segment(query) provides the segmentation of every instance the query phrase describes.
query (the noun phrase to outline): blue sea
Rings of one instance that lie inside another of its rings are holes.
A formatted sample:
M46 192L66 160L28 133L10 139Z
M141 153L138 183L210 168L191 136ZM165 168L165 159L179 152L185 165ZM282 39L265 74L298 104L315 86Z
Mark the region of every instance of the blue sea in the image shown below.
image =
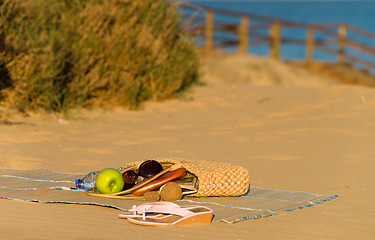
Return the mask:
M290 1L270 1L266 0L260 1L208 1L195 0L191 1L183 1L205 7L211 7L273 17L294 21L309 23L343 23L352 25L369 31L375 33L375 1L340 1L328 0L324 1L320 0L310 1L298 0ZM283 45L281 49L281 56L285 59L291 59L296 58L303 59L305 55L305 50L304 46L292 45ZM306 31L301 29L297 30L283 28L283 35L300 39L304 39L306 35ZM353 33L348 32L348 37L359 41L375 48L375 41ZM260 55L268 55L268 48L265 46L256 46L252 48L250 44L249 52ZM333 60L337 57L319 51L315 51L314 55L316 59ZM375 57L369 56L365 56L361 53L351 52L355 55L359 55L371 61L375 61ZM316 34L314 38L318 39L323 36ZM234 48L229 48L229 51L234 51ZM252 23L250 19L250 29Z

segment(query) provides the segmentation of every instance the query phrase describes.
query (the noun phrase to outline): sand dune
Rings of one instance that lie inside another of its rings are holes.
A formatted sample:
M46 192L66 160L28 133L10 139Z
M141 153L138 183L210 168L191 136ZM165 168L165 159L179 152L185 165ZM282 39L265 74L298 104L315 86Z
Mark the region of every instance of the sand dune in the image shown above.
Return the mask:
M161 103L149 102L139 111L130 111L119 108L107 112L99 110L77 114L74 119L64 120L52 116L44 117L32 114L28 117L14 115L7 120L12 124L0 124L0 168L31 168L42 167L65 172L88 172L108 167L117 167L126 162L163 157L179 157L236 163L249 169L252 186L311 192L325 194L338 194L339 198L325 204L272 217L233 224L217 223L185 227L152 228L134 225L118 218L117 211L100 207L27 203L9 200L0 200L0 239L178 239L372 239L375 233L372 227L375 213L371 205L375 196L374 191L375 149L372 145L375 141L375 91L371 88L349 85L342 85L302 69L294 69L283 63L251 56L231 56L206 62L203 69L205 85L192 89L184 98L166 101Z

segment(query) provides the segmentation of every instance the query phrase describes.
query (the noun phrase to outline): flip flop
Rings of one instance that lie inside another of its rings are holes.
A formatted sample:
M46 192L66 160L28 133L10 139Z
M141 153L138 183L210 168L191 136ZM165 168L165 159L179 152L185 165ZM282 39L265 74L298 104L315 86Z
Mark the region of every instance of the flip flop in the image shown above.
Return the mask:
M174 211L170 209L175 209L180 208L189 210L190 209L194 207L195 206L192 206L182 207L177 204L170 202L165 201L161 201L159 202L155 202L142 204L137 207L136 205L133 205L131 209L126 212L120 213L118 216L125 219L129 217L142 217L143 219L151 217L156 217L161 216L166 214L161 214L158 212L166 213L170 213ZM133 214L129 214L129 212L133 212Z
M213 213L212 209L204 206L191 206L189 207L171 208L167 209L162 207L156 207L149 210L149 213L156 214L151 217L142 217L138 216L134 217L128 217L129 222L141 225L154 226L180 225L194 223L209 223L212 221Z
M120 218L137 217L143 217L144 219L144 216L149 217L155 217L156 215L160 215L160 214L152 212L152 209L158 208L159 211L163 211L161 209L181 208L180 207L180 206L174 203L165 201L158 201L160 202L155 202L142 204L137 207L136 205L133 205L131 209L126 212L121 213L118 215ZM128 212L133 212L133 214L128 214Z

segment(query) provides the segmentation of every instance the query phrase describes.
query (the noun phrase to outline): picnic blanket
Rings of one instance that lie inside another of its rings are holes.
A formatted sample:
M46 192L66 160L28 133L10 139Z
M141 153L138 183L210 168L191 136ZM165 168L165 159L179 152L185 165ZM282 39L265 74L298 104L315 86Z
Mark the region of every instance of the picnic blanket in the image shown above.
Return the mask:
M80 173L68 173L58 172L43 168L33 169L0 169L0 198L33 202L90 205L105 207L109 207L117 210L126 211L134 205L144 204L144 200L127 200L102 198L89 196L82 190L75 188L75 179L81 178L86 174ZM312 206L323 203L338 197L338 195L326 195L310 193L298 191L292 191L269 189L252 186L248 192L244 195L236 197L211 197L199 198L187 197L176 202L181 205L190 205L195 204L204 205L213 209L215 214L214 221L221 221L229 223L233 223L244 220L262 218L276 215L283 212L287 212Z

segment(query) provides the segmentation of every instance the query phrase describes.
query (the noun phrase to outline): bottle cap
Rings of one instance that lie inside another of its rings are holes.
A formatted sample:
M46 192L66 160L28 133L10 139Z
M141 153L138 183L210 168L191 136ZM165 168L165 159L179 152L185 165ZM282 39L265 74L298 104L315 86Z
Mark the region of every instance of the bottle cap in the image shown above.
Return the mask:
M81 179L77 179L75 180L76 186L76 188L83 189L84 188L83 185L83 180Z

